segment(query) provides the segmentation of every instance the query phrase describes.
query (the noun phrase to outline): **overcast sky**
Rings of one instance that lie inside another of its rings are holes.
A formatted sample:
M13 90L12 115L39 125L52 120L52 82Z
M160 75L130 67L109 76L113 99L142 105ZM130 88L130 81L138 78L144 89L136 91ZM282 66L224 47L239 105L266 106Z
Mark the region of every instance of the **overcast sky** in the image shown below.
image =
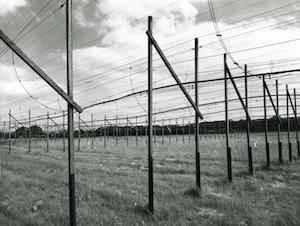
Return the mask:
M199 37L199 80L223 77L223 54L225 50L217 36L215 27L217 26L227 49L233 59L241 68L237 67L228 56L228 62L234 76L243 75L242 65L247 64L250 73L267 72L300 68L300 38L299 33L300 1L290 0L212 0L216 22L212 22L207 0L73 0L74 61L74 84L75 100L83 107L103 101L123 96L130 93L147 89L147 16L153 15L153 35L183 82L194 80L194 38ZM65 51L65 8L63 0L0 0L0 27L11 39L15 39L18 45L55 81L66 90ZM0 89L1 100L0 117L2 122L8 119L7 113L11 108L13 115L20 119L27 117L30 108L33 116L42 115L48 112L57 114L66 109L66 103L17 57L12 55L11 50L6 51L4 43L0 43L0 72L1 76ZM90 115L94 114L94 119L103 119L105 114L109 118L128 116L137 116L146 114L147 104L147 97L145 93L133 97L87 109L81 116L86 120L90 120ZM223 82L199 84L200 111L204 114L205 120L224 119L224 103L218 102L224 100ZM173 88L154 92L154 112L189 106L179 88ZM289 84L290 92L295 88L299 90L298 73L273 76L267 80L271 91L275 92L275 79L279 78L280 92L284 94L285 84ZM154 75L155 87L170 84L175 82L155 52L154 57ZM188 109L156 115L157 120L178 117L178 123L182 123L182 117L192 116L188 120L193 120L193 110ZM262 83L259 78L249 79L249 96L262 96ZM250 105L254 108L249 112L255 117L262 117L262 109L257 107L262 106L262 98L251 98ZM234 100L230 105L232 120L244 117L242 110L233 110L242 106ZM236 80L240 91L244 96L244 80ZM194 87L190 85L186 87L194 99ZM237 98L230 85L230 99ZM146 116L138 120L145 123ZM271 108L268 113L272 116ZM283 97L281 104L285 103Z

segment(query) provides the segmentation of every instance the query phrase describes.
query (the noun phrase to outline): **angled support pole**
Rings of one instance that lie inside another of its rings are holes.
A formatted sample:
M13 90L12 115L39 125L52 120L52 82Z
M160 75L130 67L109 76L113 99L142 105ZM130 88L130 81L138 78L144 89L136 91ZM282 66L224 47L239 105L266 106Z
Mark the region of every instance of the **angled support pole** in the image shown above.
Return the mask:
M155 48L157 52L163 61L165 65L166 66L180 88L191 105L197 113L198 117L201 119L205 118L203 116L189 94L185 88L177 75L172 67L164 54L160 48L158 44L154 38L151 31L150 33L149 29L146 33L151 43Z
M51 87L64 99L70 104L71 104L73 108L77 110L78 112L82 112L83 110L69 95L52 80L42 69L25 54L2 30L0 30L0 39L17 55L34 71Z
M163 52L154 38L152 34L152 18L150 15L148 18L148 29L146 33L148 37L148 129L149 127L148 140L148 178L149 198L148 209L152 215L154 211L153 198L153 159L152 155L153 149L153 127L152 122L153 106L153 93L152 95L153 89L152 84L153 80L152 75L153 70L152 65L152 54L153 56L152 47L154 46L157 52L167 68L191 105L200 119L203 119L203 116L189 94L185 88L177 75L167 59Z
M275 105L271 94L268 87L267 82L266 84L265 80L263 80L264 84L264 88L266 89L267 93L268 96L272 105L272 107L276 115L277 121L281 126L282 124L281 118Z
M63 133L63 129L49 116L50 121L52 121L53 122L55 127L59 130L59 132Z
M80 114L83 110L73 99L73 82L72 69L73 65L72 54L72 0L67 0L66 5L66 34L67 70L67 93L54 82L45 72L24 53L1 29L0 32L0 39L14 52L34 71L50 86L64 99L68 102L68 143L69 165L69 197L70 225L75 226L76 224L75 194L75 184L74 161L74 147L73 124L74 120L73 117L73 109L76 109Z
M224 54L224 77L225 105L225 123L226 139L226 143L227 163L227 170L228 178L229 182L232 182L232 167L231 152L231 148L229 145L229 134L230 132L229 127L228 106L228 85L227 83L228 77L232 84L237 95L246 115L248 121L250 122L251 120L250 114L249 114L247 105L245 104L239 91L237 87L233 77L227 64L227 56L228 55Z
M263 86L263 90L264 106L264 112L265 132L265 138L266 150L267 168L271 167L270 166L270 145L268 141L268 125L267 112L266 99L266 95L268 95L268 97L272 105L272 107L276 115L277 123L279 125L278 130L279 131L280 131L280 127L282 124L281 118L278 111L279 107L278 102L278 80L276 83L276 101L277 106L275 106L272 96L272 95L265 80L265 74L262 75ZM281 145L279 142L279 162L283 161L282 160L281 154L281 149L280 145ZM279 136L278 139L280 143L280 132L279 132Z
M289 101L293 111L295 118L296 130L297 148L297 154L299 154L299 152L298 129L299 123L297 115L296 102L296 92L294 88L294 94L295 108L291 97L291 96L288 89L288 87L286 84L287 102L287 108L288 126L288 136L289 154L289 159L291 163L292 161L292 145L290 139L290 120L288 112L289 108L289 106L288 101Z

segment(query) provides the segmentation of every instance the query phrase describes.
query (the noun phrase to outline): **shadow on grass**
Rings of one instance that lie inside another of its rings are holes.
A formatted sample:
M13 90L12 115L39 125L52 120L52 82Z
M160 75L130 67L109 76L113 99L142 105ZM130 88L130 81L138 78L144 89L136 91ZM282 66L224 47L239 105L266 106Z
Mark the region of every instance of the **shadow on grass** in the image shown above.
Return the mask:
M148 204L147 204L143 206L141 205L137 205L133 207L133 212L143 217L143 219L148 221L149 222L153 222L155 219L155 215L149 211Z
M196 190L195 188L191 188L189 189L184 192L184 195L194 197L199 197L201 198L203 193L202 190Z

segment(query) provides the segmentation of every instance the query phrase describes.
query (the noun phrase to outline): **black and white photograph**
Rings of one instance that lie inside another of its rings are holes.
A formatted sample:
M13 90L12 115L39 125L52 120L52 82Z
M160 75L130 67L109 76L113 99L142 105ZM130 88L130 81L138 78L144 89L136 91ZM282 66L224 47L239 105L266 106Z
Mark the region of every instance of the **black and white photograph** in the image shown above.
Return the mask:
M0 0L0 226L231 226L300 226L300 78L300 0Z

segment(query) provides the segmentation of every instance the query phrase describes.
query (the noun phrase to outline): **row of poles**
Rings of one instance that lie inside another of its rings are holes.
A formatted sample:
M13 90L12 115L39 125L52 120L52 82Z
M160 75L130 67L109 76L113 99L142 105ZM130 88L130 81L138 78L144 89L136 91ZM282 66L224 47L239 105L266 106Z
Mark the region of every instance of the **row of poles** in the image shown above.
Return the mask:
M65 140L66 136L65 123L65 115L64 110L62 116L62 124L58 124L47 112L47 119L45 127L45 134L41 127L35 125L36 129L36 134L33 134L31 125L32 125L30 114L30 109L28 115L28 121L22 122L15 117L9 109L8 117L9 115L8 126L8 139L9 153L11 153L13 138L15 144L19 135L17 132L17 125L21 126L23 130L21 135L25 142L28 143L28 152L31 152L31 148L32 138L35 138L36 144L38 139L44 139L46 144L46 152L49 152L49 143L51 139L57 141L58 137L62 139L64 153L66 149L66 144ZM139 147L139 137L144 135L145 143L147 145L147 126L141 126L138 123L137 117L134 125L127 117L126 120L126 126L122 127L119 127L118 122L118 118L116 115L115 124L109 120L104 116L104 126L96 128L101 130L101 135L98 137L103 139L103 144L104 148L107 148L108 139L112 138L114 145L118 146L120 137L124 137L128 147L130 144L130 137L135 137L135 145ZM169 119L169 124L165 124L165 120L161 119L162 125L157 125L154 118L153 123L153 137L154 144L171 144L172 140L173 139L178 143L179 139L179 135L183 135L181 140L184 144L186 140L190 142L192 133L199 133L199 127L192 126L191 123L185 124L184 118L182 121L182 126L178 124L177 118L175 125L171 125L171 119ZM78 113L78 131L77 129L78 146L77 151L80 151L81 147L81 139L86 138L88 143L91 138L91 148L93 149L97 137L92 114L91 117L90 125L81 119L80 115ZM203 139L211 138L213 135L216 139L217 134L208 134L204 133ZM82 131L81 128L82 123L88 130ZM126 132L120 135L121 128ZM5 130L2 130L3 136L5 136ZM109 133L108 129L112 129L112 133ZM171 126L175 127L175 131L172 130ZM225 136L224 134L220 134L221 137ZM42 131L37 131L39 127ZM14 132L13 129L13 120L14 122ZM53 125L49 125L51 121ZM27 129L27 125L28 123L28 131ZM142 127L142 131L139 130ZM200 140L202 137L200 134ZM159 141L157 137L160 137ZM173 138L174 134L175 138Z
M158 54L182 91L189 102L195 111L195 161L196 191L198 195L201 190L200 161L199 140L199 118L204 119L198 108L198 38L195 39L195 66L194 70L195 74L195 103L185 89L177 75L157 43L152 34L152 19L151 15L148 19L148 29L146 33L148 37L148 126L149 130L148 139L148 210L152 215L154 212L154 207L153 166L153 125L152 121L153 107L153 89L152 85L153 81L153 69L152 64L153 52L152 48L154 46ZM249 174L253 176L253 171L252 148L250 144L250 138L251 118L248 109L248 87L247 78L251 76L262 77L263 85L264 113L265 136L267 168L270 168L270 145L268 141L268 122L267 115L266 92L267 92L277 117L278 121L278 139L279 161L282 164L282 145L280 137L280 128L281 120L278 111L279 111L278 90L278 82L276 79L276 98L277 108L274 104L271 94L265 81L265 74L256 74L254 75L247 72L247 64L244 68L245 88L245 98L242 97L235 82L227 63L226 58L227 54L224 54L224 86L225 108L225 126L226 144L227 166L227 171L228 181L232 183L232 160L230 142L229 138L230 134L228 96L228 80L230 80L242 106L246 114L247 126L246 132L247 136L247 146L248 156ZM288 126L288 138L289 160L291 163L292 159L292 147L290 137L290 126L289 107L292 106L294 112L296 124L296 138L298 154L298 159L300 155L298 136L298 124L296 98L296 92L294 88L294 104L292 103L292 99L289 93L288 86L286 86L286 98ZM288 71L284 71L267 73L268 75L275 74L298 71L299 73L300 70L292 70Z
M57 92L68 102L68 127L67 131L68 143L68 165L69 187L69 203L70 225L75 226L76 222L75 193L75 174L74 141L74 109L81 113L83 110L73 99L73 58L72 51L73 47L72 40L72 0L67 0L66 5L66 36L67 82L67 94L40 68L1 31L0 34L2 40ZM200 162L199 141L199 118L204 119L198 108L198 48L198 39L195 39L195 102L191 97L187 91L156 41L152 34L152 16L148 18L148 29L146 33L148 37L148 135L148 197L148 209L150 213L154 214L154 202L153 197L154 193L153 184L153 122L152 118L153 112L153 75L152 77L153 67L152 63L153 55L153 46L181 90L195 111L195 157L196 191L198 195L201 190ZM249 171L253 175L252 157L252 153L250 145L250 125L251 121L248 109L248 102L245 104L237 88L226 62L226 53L224 57L225 106L226 136L226 142L228 173L228 179L232 182L231 155L231 149L229 145L228 95L227 84L227 80L230 79L233 85L246 114L247 120L247 139L249 162ZM270 154L268 138L268 130L266 108L266 93L267 87L263 76L264 100L265 130L266 152L268 168L270 165ZM289 103L292 105L297 123L298 123L296 108L296 100L293 106L293 104L287 87L287 104L288 126L289 160L292 161L292 148L290 138L290 121L288 107ZM297 127L297 138L298 158L299 156L298 124ZM278 143L280 144L280 127L278 126L279 139ZM245 80L248 78L247 72L245 69ZM266 73L270 75L275 73ZM281 145L279 145L279 150L281 149ZM279 116L277 112L278 119Z
M251 122L250 115L248 111L248 86L247 79L249 75L247 71L247 65L244 66L245 88L245 104L242 97L237 88L233 78L227 65L226 58L226 53L224 56L224 70L225 104L225 111L226 133L227 167L228 180L231 182L232 180L232 171L231 148L229 142L229 130L228 107L228 94L227 81L229 76L231 81L233 85L246 114L247 126L246 130L247 136L248 163L249 167L249 174L253 176L253 167L252 152L252 148L250 144L250 132ZM279 112L279 99L278 84L278 80L276 80L276 106L273 100L272 95L265 80L266 74L261 74L263 93L264 122L265 145L266 157L266 166L269 170L271 161L270 158L270 144L268 138L268 126L267 103L267 95L271 103L274 111L276 115L277 123L278 154L278 159L279 163L283 163L282 152L281 129L282 121ZM295 121L296 135L297 153L298 159L300 156L300 150L298 133L298 129L299 123L297 113L297 104L296 91L297 90L293 89L294 103L289 92L288 85L286 85L286 105L287 125L288 147L288 151L289 161L292 162L292 145L290 136L290 132L291 122L289 112L289 108L292 107L294 115ZM274 73L266 73L270 75Z

